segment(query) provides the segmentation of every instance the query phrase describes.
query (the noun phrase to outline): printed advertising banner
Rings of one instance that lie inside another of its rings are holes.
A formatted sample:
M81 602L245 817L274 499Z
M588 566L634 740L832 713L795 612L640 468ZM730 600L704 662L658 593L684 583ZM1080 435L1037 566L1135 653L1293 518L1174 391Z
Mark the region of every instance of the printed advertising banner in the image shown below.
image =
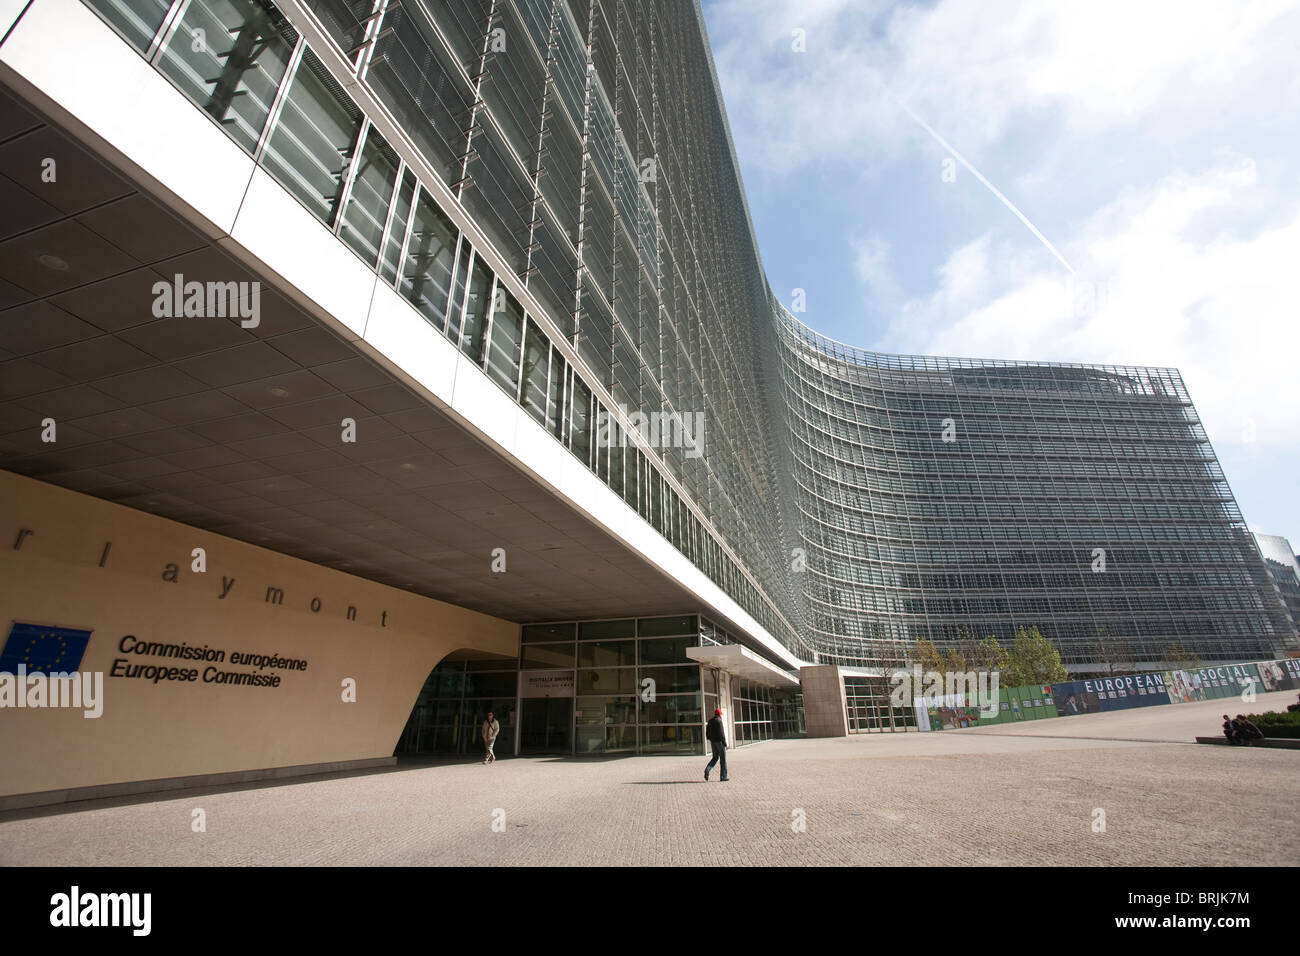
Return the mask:
M1058 714L1064 716L1170 703L1164 675L1157 673L1141 674L1063 682L1051 686L1053 700Z
M999 688L996 713L986 717L962 695L913 699L920 730L953 729L1166 704L1242 697L1248 691L1260 693L1300 688L1300 658L1270 661L1215 665L1192 670L1173 670L1062 682L1057 684Z
M1300 688L1300 660L1294 659L1284 659L1257 663L1256 667L1262 683L1263 692Z
M1249 689L1258 694L1264 688L1254 663L1245 664L1217 665L1198 669L1192 673L1193 680L1199 682L1204 694L1204 699L1221 699L1231 697L1239 697Z

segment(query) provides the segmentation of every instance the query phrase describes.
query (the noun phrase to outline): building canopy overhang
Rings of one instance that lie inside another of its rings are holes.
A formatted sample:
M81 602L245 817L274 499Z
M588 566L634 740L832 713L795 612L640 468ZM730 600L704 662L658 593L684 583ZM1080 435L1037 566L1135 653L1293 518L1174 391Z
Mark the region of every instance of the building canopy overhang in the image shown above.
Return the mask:
M799 678L781 669L739 644L693 647L687 648L687 655L697 662L726 672L734 676L772 687L794 689L800 686Z

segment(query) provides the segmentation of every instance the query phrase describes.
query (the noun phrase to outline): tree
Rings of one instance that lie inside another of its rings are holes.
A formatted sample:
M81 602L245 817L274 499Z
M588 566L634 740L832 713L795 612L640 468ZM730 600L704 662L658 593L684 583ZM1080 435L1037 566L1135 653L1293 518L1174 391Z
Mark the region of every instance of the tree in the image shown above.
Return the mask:
M961 649L957 647L952 647L943 656L939 670L948 673L961 673L967 671L967 661Z
M1002 647L994 636L990 635L971 646L966 653L966 659L971 669L982 672L1001 672L1007 669L1009 662L1008 650ZM1003 678L999 677L1001 683Z
M934 671L942 672L945 668L943 658L936 646L932 641L925 639L920 639L915 644L912 655L911 663L920 663L923 672Z
M1186 670L1192 671L1197 670L1204 666L1204 661L1199 655L1187 649L1180 641L1170 641L1165 646L1165 657L1171 669Z
M1110 675L1121 673L1129 673L1136 670L1133 651L1129 644L1119 639L1109 637L1106 627L1102 626L1097 629L1090 645L1089 651L1100 672Z
M1061 661L1059 652L1037 627L1023 628L1017 630L1013 644L1008 655L1008 666L1001 680L1007 686L1021 686L1031 684L1052 684L1068 679L1068 673Z

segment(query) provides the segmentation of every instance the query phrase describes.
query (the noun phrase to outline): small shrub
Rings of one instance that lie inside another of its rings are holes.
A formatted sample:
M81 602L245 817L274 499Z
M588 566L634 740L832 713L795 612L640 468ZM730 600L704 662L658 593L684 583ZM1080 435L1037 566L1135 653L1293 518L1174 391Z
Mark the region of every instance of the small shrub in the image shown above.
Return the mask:
M1259 714L1247 715L1247 719L1256 724L1266 737L1277 738L1300 739L1300 711L1293 711L1289 709L1286 713L1272 711Z

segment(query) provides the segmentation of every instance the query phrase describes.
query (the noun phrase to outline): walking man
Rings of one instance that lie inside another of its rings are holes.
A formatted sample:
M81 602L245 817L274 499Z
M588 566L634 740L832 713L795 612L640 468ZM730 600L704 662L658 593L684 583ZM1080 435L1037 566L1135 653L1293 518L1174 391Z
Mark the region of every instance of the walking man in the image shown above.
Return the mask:
M710 772L716 763L720 763L720 781L725 783L728 779L726 756L727 747L721 709L715 709L714 715L708 722L706 730L706 738L710 742L713 756L707 765L704 772L704 779L708 782Z
M492 712L488 712L487 717L482 726L482 735L485 747L485 758L483 762L485 765L495 760L493 749L500 727Z

